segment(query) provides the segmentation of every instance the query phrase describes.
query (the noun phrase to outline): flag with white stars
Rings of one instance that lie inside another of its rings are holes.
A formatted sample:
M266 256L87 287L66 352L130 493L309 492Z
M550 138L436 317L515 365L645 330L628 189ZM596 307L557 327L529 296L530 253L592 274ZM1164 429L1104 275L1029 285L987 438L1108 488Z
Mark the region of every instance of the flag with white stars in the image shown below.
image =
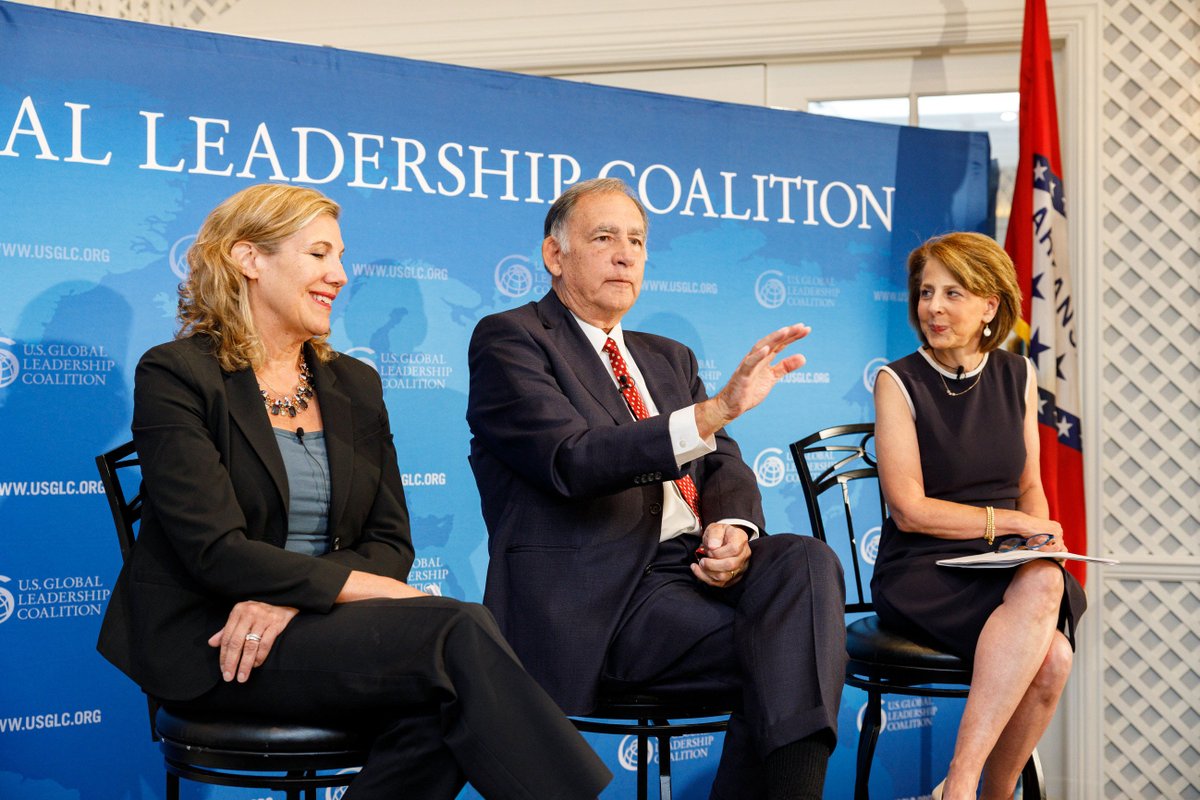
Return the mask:
M1039 392L1038 416L1041 448L1041 474L1052 518L1062 523L1066 545L1073 552L1088 553L1083 483L1079 362L1075 297L1072 291L1064 185L1062 175L1052 61L1045 0L1026 0L1020 79L1020 157L1005 247L1015 264L1022 291L1022 321L1017 330L1037 371ZM1069 567L1082 581L1083 564L1072 561Z

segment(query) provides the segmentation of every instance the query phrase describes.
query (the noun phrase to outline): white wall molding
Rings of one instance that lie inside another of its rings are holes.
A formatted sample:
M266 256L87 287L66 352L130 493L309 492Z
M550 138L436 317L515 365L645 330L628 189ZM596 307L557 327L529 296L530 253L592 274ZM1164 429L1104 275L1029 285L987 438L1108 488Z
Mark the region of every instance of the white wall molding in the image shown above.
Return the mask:
M1095 166L1099 161L1099 49L1099 11L1095 2L1053 7L1051 14L1051 37L1062 40L1065 74L1055 77L1066 89L1059 98L1064 178L1066 182L1073 284L1079 315L1081 397L1084 417L1084 479L1089 548L1094 553L1101 529L1098 498L1102 483L1099 466L1100 416L1098 397L1102 345L1098 312L1100 302L1099 183ZM1060 705L1059 723L1062 763L1055 766L1062 783L1057 784L1066 800L1088 800L1095 797L1103 749L1102 681L1100 676L1103 669L1102 586L1094 566L1087 585L1090 609L1078 634L1075 668Z
M334 14L319 3L295 3L290 0L235 0L223 12L206 17L204 28L464 65L542 75L807 60L827 61L884 51L917 55L930 48L959 49L1009 48L1020 39L1022 4L1011 0L911 0L903 4L873 0L851 3L828 0L746 0L718 3L616 0L600 7L575 0L529 0L519 5L460 0L422 8L379 0L343 0ZM1063 17L1070 4L1053 4L1052 17Z

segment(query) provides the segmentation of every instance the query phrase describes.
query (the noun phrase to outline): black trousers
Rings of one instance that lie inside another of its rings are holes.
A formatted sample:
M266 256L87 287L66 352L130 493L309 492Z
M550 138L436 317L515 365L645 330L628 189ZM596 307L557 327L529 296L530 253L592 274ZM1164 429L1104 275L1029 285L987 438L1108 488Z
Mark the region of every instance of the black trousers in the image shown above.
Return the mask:
M370 600L339 605L328 614L298 614L286 628L262 666L254 670L246 684L223 683L186 706L267 715L305 721L345 720L375 725L379 732L362 772L351 782L346 800L453 799L467 780L488 800L595 799L612 776L552 700L523 669L484 607L445 598L430 597L405 600Z
M690 570L699 536L685 535L660 544L654 562L641 579L607 655L602 682L616 689L646 688L669 693L703 693L718 689L742 689L743 708L732 715L711 797L742 800L766 796L762 760L775 749L823 731L835 735L846 662L843 573L837 557L826 545L811 537L779 534L752 540L749 566L741 581L728 589L714 589L698 582Z

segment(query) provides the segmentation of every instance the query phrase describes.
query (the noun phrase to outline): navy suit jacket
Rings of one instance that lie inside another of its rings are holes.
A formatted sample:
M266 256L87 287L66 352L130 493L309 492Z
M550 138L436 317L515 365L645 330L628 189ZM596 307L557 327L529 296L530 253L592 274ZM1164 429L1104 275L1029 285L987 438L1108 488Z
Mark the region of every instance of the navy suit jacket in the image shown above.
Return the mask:
M306 354L321 407L331 481L329 528L335 550L319 558L286 551L289 491L285 467L252 371L224 372L210 351L206 336L194 336L155 347L143 356L136 370L133 433L142 468L144 506L137 542L117 581L97 643L101 653L151 694L164 700L187 700L201 695L220 681L218 651L205 641L223 627L234 603L249 599L299 608L303 612L328 613L352 569L405 579L413 559L408 515L379 377L368 365L344 355L322 364L309 349Z
M541 301L482 319L476 328L469 349L470 383L467 417L472 434L471 459L489 535L490 560L484 600L526 667L568 714L592 710L605 654L637 582L656 551L661 533L663 482L680 477L668 431L669 413L707 398L694 355L685 345L663 337L625 330L625 342L641 372L660 415L635 422L608 371L569 312L552 290ZM753 473L746 465L735 442L722 430L716 436L717 451L684 465L699 489L702 523L739 517L763 527L761 500Z

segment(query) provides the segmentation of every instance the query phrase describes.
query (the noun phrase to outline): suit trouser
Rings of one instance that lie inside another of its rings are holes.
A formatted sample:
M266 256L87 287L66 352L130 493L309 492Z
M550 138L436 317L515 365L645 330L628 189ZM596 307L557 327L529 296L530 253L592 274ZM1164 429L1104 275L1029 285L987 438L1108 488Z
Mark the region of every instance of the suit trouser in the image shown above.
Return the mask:
M455 798L466 779L485 797L519 800L595 798L612 776L549 696L526 674L484 607L444 598L421 598L408 600L373 600L338 605L328 614L298 614L281 634L263 665L255 669L246 684L223 683L185 706L314 721L344 720L376 726L378 732L366 764L345 795L348 800L384 798Z
M732 714L712 794L715 799L764 797L763 759L775 749L828 729L835 736L846 661L843 572L836 556L826 545L811 537L780 534L752 540L748 568L741 581L727 589L714 589L699 582L689 570L700 538L689 534L662 543L635 591L606 657L603 684L619 689L647 688L666 693L697 693L742 688L743 708Z

